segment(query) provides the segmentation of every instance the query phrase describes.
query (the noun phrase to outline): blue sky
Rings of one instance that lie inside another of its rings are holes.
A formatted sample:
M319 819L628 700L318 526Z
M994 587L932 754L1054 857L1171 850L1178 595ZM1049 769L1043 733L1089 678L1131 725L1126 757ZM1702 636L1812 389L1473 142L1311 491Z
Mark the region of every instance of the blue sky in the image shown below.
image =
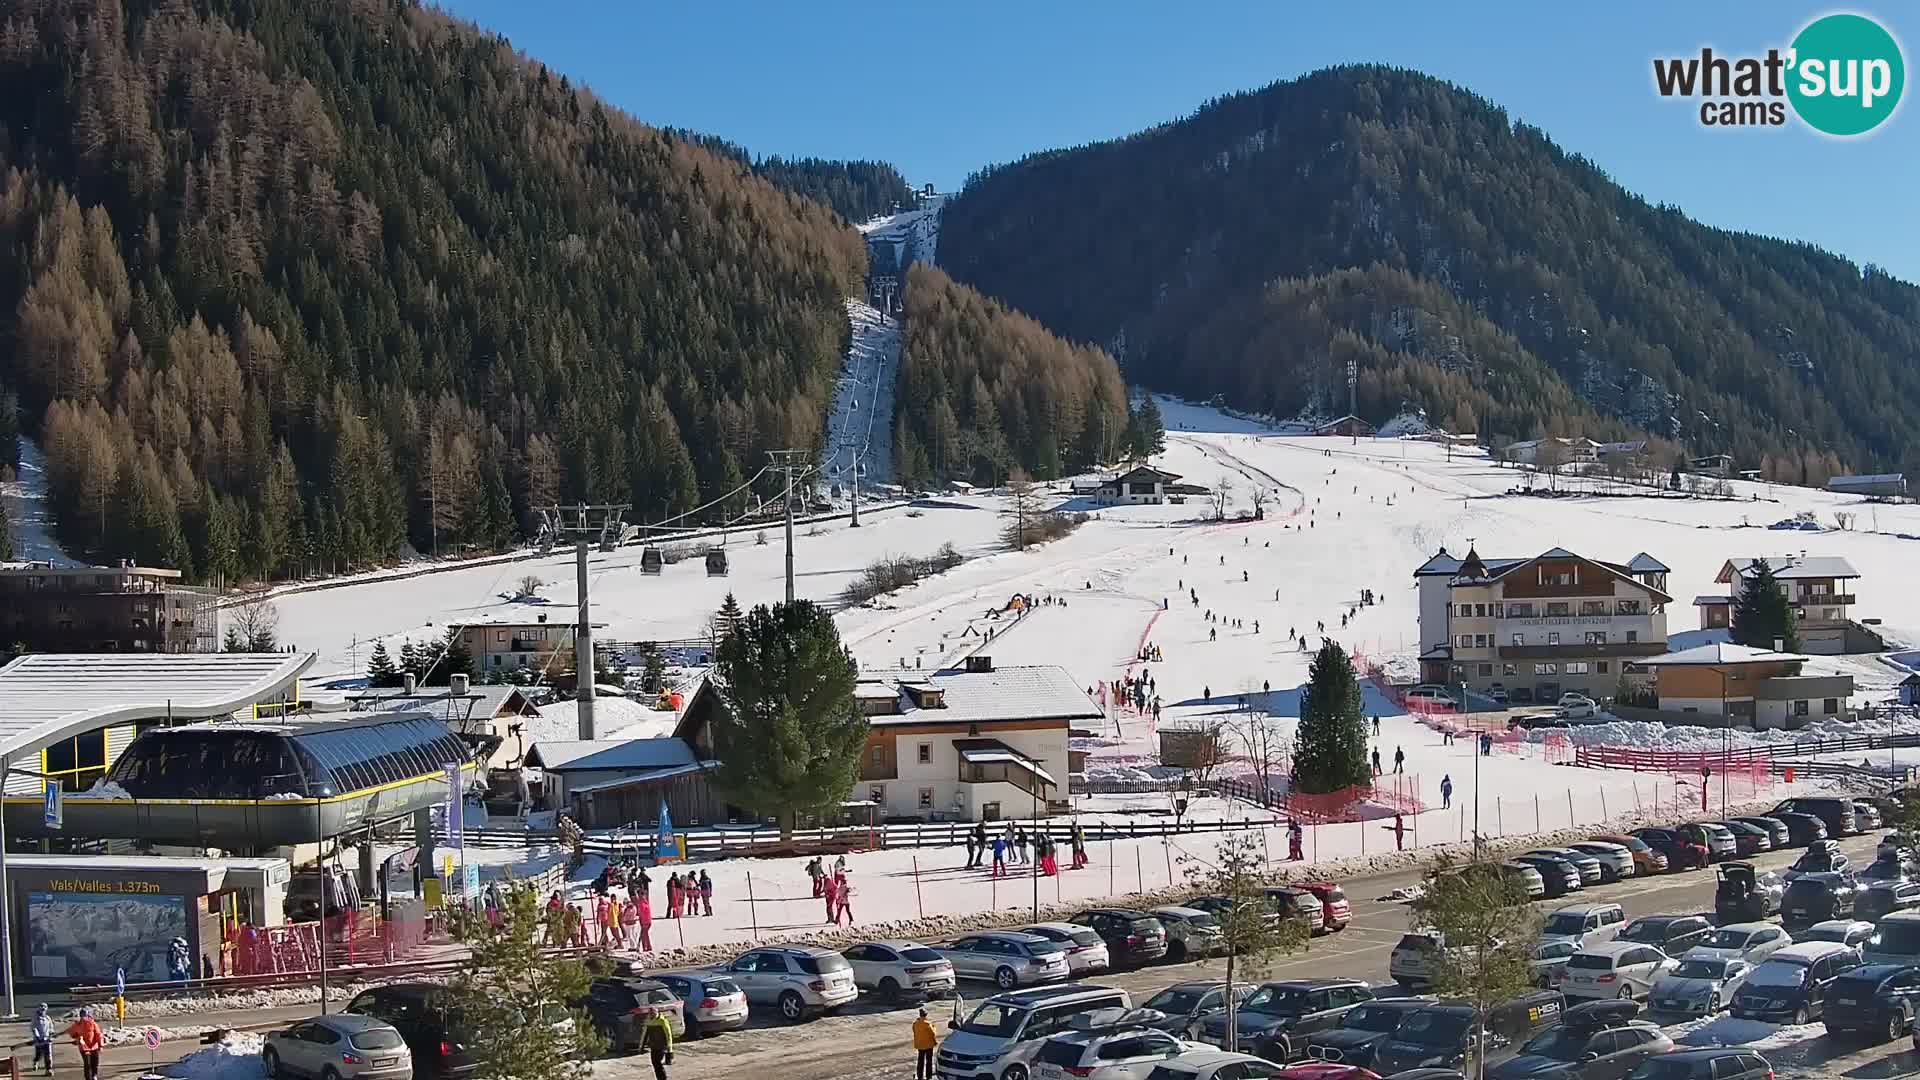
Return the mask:
M1714 130L1700 126L1695 104L1659 99L1652 90L1651 58L1695 54L1704 45L1738 56L1786 45L1804 22L1832 10L1849 10L1877 18L1901 40L1910 69L1920 55L1920 11L1888 3L1836 7L1768 2L1586 5L1486 2L1467 5L1114 0L1104 4L981 1L892 4L808 2L543 4L516 0L441 0L454 14L506 35L519 48L649 123L693 128L725 137L760 155L872 158L893 162L912 181L954 191L972 170L1031 152L1118 136L1186 114L1209 98L1343 62L1379 62L1414 68L1465 85L1595 161L1626 187L1709 223L1804 240L1920 282L1920 218L1911 195L1920 172L1920 107L1909 101L1871 137L1826 139L1802 127Z

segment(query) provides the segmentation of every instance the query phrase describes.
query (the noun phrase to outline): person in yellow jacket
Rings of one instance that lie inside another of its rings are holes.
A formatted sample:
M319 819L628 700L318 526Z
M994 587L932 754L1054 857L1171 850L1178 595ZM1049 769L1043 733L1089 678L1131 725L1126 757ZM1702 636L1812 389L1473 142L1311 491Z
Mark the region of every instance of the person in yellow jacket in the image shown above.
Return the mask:
M916 1080L934 1080L934 1053L937 1043L937 1037L926 1010L922 1008L912 1026L912 1040L916 1055Z
M666 1066L673 1062L673 1035L670 1021L664 1011L659 1011L646 1018L642 1029L641 1045L649 1055L656 1080L667 1080Z

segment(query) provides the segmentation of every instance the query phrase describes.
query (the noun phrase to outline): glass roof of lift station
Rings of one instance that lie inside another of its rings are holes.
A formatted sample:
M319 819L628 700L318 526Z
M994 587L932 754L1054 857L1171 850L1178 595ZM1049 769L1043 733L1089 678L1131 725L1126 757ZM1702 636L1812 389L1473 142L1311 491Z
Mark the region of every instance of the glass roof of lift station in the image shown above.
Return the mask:
M446 765L470 761L469 748L440 720L424 716L380 714L376 718L333 720L286 724L228 723L152 729L140 735L115 764L108 777L135 798L260 800L335 796L443 774Z

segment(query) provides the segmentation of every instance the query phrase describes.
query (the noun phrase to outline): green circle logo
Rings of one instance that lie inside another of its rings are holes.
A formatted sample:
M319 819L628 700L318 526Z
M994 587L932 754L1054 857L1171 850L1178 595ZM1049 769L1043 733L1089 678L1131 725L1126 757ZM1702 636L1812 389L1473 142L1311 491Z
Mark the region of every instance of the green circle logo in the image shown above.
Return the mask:
M1835 136L1852 136L1867 133L1892 116L1904 88L1904 60L1898 44L1890 33L1874 20L1855 14L1833 14L1819 18L1802 29L1792 43L1793 59L1787 88L1789 101L1800 118L1816 131Z

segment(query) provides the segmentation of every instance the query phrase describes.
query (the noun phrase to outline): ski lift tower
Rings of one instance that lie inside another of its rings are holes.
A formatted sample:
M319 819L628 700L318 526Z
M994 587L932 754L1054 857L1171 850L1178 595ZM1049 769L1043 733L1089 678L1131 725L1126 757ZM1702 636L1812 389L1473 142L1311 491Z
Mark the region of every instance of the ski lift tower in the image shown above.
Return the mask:
M595 657L591 631L588 566L589 549L598 541L606 551L616 538L625 538L630 527L625 525L622 517L631 504L583 504L541 507L544 533L551 537L569 536L575 539L578 610L575 640L578 735L581 740L595 740Z
M1349 388L1349 417L1357 416L1357 395L1356 391L1357 377L1357 368L1356 359L1350 354L1346 364L1347 381ZM1354 423L1351 427L1352 433L1352 444L1357 446L1358 425Z

